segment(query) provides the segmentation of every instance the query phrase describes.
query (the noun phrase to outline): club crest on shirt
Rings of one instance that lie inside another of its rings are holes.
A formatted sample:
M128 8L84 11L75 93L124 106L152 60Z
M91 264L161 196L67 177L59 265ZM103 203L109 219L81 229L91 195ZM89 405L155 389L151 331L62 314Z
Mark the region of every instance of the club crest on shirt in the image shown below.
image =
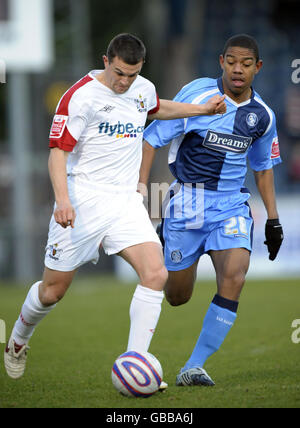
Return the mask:
M249 127L253 127L257 124L258 120L258 118L256 114L252 112L251 112L247 115L246 120L246 122Z
M182 259L182 254L180 250L175 250L171 252L171 260L175 263L179 263Z
M140 112L146 112L147 110L147 98L143 98L141 94L139 94L139 97L133 100L136 104L137 110Z
M58 244L56 243L57 244L50 245L46 248L46 252L47 250L48 252L47 256L54 260L59 260L60 255L63 251L62 249L58 249Z

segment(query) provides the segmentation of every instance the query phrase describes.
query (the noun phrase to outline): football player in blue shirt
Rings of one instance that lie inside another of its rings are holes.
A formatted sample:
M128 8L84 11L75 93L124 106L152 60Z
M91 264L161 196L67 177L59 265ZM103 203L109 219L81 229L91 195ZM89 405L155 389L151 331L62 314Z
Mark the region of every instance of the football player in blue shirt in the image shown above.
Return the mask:
M171 305L177 306L185 303L191 298L196 277L198 261L202 254L209 254L216 272L217 290L204 319L202 330L192 354L176 378L176 385L215 385L203 367L208 357L218 350L236 319L239 297L242 290L249 265L252 243L253 221L248 203L250 192L243 187L247 169L247 158L254 173L256 184L267 213L265 232L270 261L275 259L283 239L283 234L276 205L273 175L273 166L281 162L277 136L275 115L252 87L253 79L262 66L256 41L250 36L242 34L231 37L226 43L219 62L223 72L219 79L200 78L184 86L175 98L176 102L203 103L214 94L226 95L225 100L227 109L225 115L205 116L174 120L152 122L144 134L143 159L140 172L140 182L147 185L150 169L157 149L170 143L169 158L169 168L176 179L171 186L162 208L161 238L164 245L165 261L169 276L165 289L166 298Z

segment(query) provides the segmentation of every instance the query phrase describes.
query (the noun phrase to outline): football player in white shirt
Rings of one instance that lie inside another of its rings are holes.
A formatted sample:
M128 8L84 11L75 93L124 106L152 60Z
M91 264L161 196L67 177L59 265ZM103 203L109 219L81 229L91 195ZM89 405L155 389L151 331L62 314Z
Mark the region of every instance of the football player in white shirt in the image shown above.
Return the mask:
M50 223L43 278L30 288L5 350L4 355L6 371L11 378L20 378L24 373L29 340L37 324L51 311L66 292L78 268L88 262L97 263L100 245L107 254L117 254L131 264L139 276L140 282L134 293L130 307L130 326L128 350L147 351L160 315L164 286L167 279L167 271L164 265L161 245L143 203L143 197L137 190L142 151L142 137L146 119L167 119L224 113L226 108L223 97L216 95L203 105L195 105L159 100L154 85L139 75L145 59L145 47L139 39L129 34L120 34L112 40L103 58L105 69L91 72L70 88L63 96L59 102L50 132L49 172L55 196L54 210Z

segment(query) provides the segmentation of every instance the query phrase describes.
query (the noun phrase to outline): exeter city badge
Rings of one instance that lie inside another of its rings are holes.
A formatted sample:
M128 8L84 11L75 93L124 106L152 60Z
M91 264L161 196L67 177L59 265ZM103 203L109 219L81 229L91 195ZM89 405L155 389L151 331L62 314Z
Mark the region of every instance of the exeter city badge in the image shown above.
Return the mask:
M58 248L58 244L57 243L53 245L49 245L46 250L48 251L48 257L49 257L54 260L59 260L60 255L63 251L63 250Z
M147 102L146 104L147 99L142 97L142 96L140 93L139 96L136 100L135 98L134 100L136 104L137 110L140 112L146 112L147 110Z

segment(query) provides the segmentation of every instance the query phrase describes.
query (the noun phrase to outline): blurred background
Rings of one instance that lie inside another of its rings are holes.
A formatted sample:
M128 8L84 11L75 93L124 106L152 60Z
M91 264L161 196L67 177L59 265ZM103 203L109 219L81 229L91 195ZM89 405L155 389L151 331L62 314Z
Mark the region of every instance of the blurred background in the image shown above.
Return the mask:
M160 97L172 99L182 86L198 77L220 77L218 58L228 37L238 33L248 33L257 39L264 64L260 74L256 77L254 87L268 105L275 111L283 163L275 169L279 211L285 234L285 239L276 262L268 261L264 240L265 212L257 195L251 171L246 179L253 196L251 204L256 222L255 239L250 276L292 276L300 278L300 33L298 0L224 0L109 0L0 0L0 272L0 278L24 282L41 276L49 222L54 200L47 167L49 130L56 106L63 93L76 81L92 69L102 68L102 57L110 40L118 33L129 32L141 37L147 48L147 59L142 74L154 82ZM133 273L116 257L108 257L102 253L97 266L90 264L80 268L84 274L115 273L126 281ZM173 180L167 165L167 147L155 161L151 177L152 182L170 184ZM213 275L210 261L205 259L199 267L202 277Z

